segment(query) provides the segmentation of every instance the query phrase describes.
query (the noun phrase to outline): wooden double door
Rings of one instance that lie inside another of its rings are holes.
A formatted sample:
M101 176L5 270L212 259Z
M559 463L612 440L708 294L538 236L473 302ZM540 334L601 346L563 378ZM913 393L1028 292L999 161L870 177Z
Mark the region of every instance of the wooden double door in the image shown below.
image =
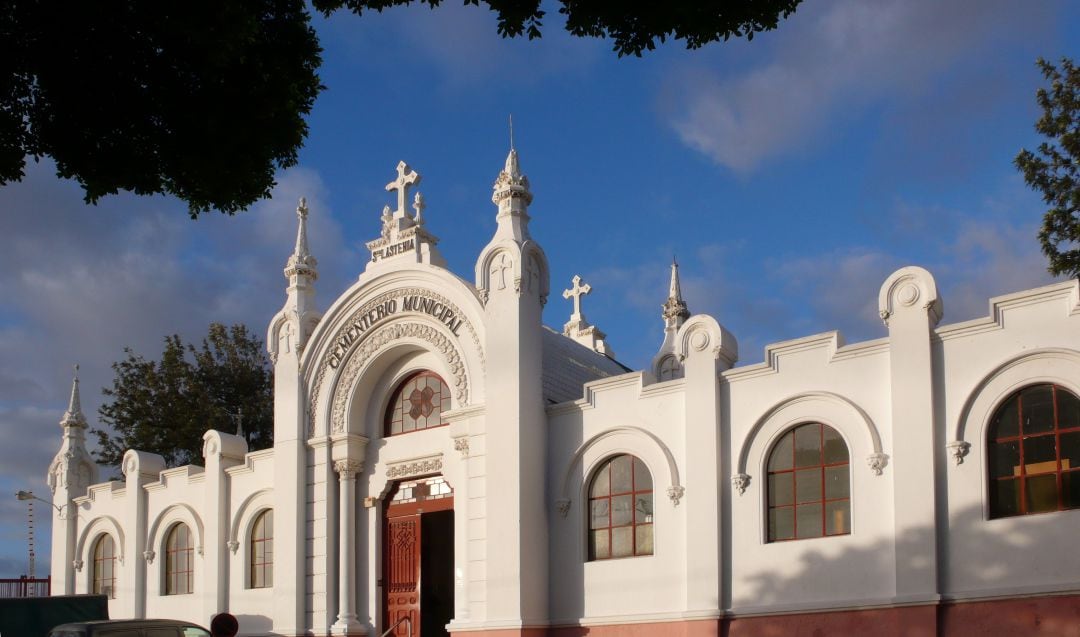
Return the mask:
M385 509L383 553L384 575L383 579L385 628L394 627L394 637L408 637L411 622L411 637L442 637L448 635L445 626L453 618L454 600L453 554L454 550L453 495L448 484L440 477L403 481L394 487Z

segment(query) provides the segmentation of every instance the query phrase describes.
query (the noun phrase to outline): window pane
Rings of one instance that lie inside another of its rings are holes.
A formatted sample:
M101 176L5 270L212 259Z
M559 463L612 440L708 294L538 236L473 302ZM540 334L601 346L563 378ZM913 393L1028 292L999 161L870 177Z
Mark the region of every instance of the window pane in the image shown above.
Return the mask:
M635 523L640 524L653 522L653 504L651 492L644 494L637 494L635 497Z
M590 491L591 497L597 497L609 495L609 475L608 466L604 465L601 469L598 470L594 476Z
M653 555L653 534L652 536L653 527L650 523L645 525L640 525L635 528L636 540L636 555Z
M1026 473L1031 474L1053 472L1057 470L1055 451L1055 438L1052 434L1025 438L1023 442L1024 460Z
M802 425L795 429L795 467L803 467L821 464L821 426L817 424Z
M1066 472L1062 474L1062 500L1064 508L1076 508L1080 507L1080 472Z
M796 497L796 501L800 503L810 502L822 499L822 470L818 468L811 469L799 470L795 472Z
M634 489L638 491L650 491L653 489L651 475L646 465L639 459L635 457L633 460L634 466Z
M1019 434L1018 425L1018 397L1014 396L1003 404L995 415L990 433L990 438L1003 438L1016 436Z
M825 512L826 534L830 535L845 534L850 532L849 520L850 514L850 501L846 500L839 501L827 502L825 506Z
M611 510L612 508L611 522L612 526L619 526L633 524L633 495L624 495L622 496L615 496L611 498Z
M793 503L794 491L794 473L790 472L768 475L768 502L769 506L789 505Z
M769 471L778 471L792 468L793 456L793 447L794 433L789 431L778 441L769 457L768 468Z
M602 559L610 557L608 541L609 533L606 529L593 531L590 534L590 553L594 559Z
M770 509L769 514L769 541L794 539L794 507L783 507L785 508Z
M837 431L832 428L827 426L823 426L824 452L824 464L831 464L849 461L848 451L845 443Z
M612 493L627 493L632 491L633 487L631 471L632 462L630 456L622 455L614 458L611 462L611 485Z
M1004 517L1018 515L1020 512L1020 500L1018 488L1019 479L1004 479L994 481L991 486L991 517Z
M1032 477L1025 479L1026 485L1027 511L1031 513L1057 510L1058 506L1057 491L1057 476L1053 474Z
M1058 413L1058 427L1062 429L1076 427L1080 427L1080 399L1067 390L1059 387L1056 389Z
M633 527L620 527L611 529L612 540L611 551L612 557L623 557L633 555Z
M1053 431L1053 403L1051 385L1041 385L1024 389L1021 395L1022 429L1025 434Z
M825 468L825 499L846 498L850 496L849 470L849 465L840 465L842 466L830 467Z
M609 526L609 499L605 499L595 500L591 502L591 511L590 528L599 528Z
M820 537L823 531L822 526L822 505L819 503L815 504L801 505L796 507L796 530L798 538L807 538Z
M1018 476L1020 460L1019 455L1019 441L1011 441L1009 442L990 443L991 448L989 456L990 478L1013 476Z

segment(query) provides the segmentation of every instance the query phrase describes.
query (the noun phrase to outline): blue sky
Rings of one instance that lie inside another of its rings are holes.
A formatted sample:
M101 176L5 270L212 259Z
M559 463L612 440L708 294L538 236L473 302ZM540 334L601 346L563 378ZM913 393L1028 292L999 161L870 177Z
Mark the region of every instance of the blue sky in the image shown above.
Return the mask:
M662 340L660 306L666 295L668 263L677 254L689 309L714 315L739 341L740 365L760 362L765 344L838 328L849 342L884 336L875 306L879 286L896 267L918 263L933 272L944 299L945 323L986 315L988 297L1051 282L1035 238L1044 206L1010 164L1019 148L1036 146L1034 90L1042 83L1034 58L1080 57L1080 7L1074 3L989 0L808 0L775 32L689 51L672 41L641 59L615 57L608 42L565 36L555 10L549 12L542 41L501 40L492 14L477 7L403 8L377 14L314 19L325 50L321 77L327 88L316 103L299 166L279 175L275 197L234 218L210 216L192 223L176 200L119 195L87 208L76 185L56 180L47 161L32 167L23 183L0 187L0 490L11 495L0 498L0 578L26 572L25 505L12 495L21 488L48 497L44 471L60 443L59 421L69 393L72 363L82 364L83 407L91 423L125 345L154 358L168 333L199 339L210 321L245 322L261 335L285 296L282 268L293 244L296 199L309 199L312 250L319 260L318 302L324 307L359 274L367 257L363 243L378 236L379 218L397 162L404 159L422 175L428 225L454 272L471 281L474 259L495 229L490 189L508 150L507 118L513 113L515 143L534 192L531 230L550 258L553 291L544 322L560 327L572 309L558 294L577 273L594 286L583 310L605 332L619 359L636 369L645 366ZM48 572L49 525L38 525L38 573Z

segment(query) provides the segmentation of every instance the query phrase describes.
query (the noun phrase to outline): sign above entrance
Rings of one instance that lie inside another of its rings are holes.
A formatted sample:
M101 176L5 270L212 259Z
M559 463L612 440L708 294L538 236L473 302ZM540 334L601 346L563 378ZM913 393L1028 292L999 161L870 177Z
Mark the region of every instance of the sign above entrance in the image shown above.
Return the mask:
M393 296L370 308L367 312L354 316L351 324L341 330L328 359L329 366L336 369L354 343L361 339L365 333L388 318L400 313L426 314L443 323L454 336L460 336L460 329L465 320L454 308L437 298L413 290L401 290L400 296Z

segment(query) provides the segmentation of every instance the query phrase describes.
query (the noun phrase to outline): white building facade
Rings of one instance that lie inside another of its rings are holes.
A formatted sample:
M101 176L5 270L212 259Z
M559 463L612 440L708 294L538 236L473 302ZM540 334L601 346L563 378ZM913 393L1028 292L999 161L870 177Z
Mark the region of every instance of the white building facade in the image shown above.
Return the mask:
M112 617L174 617L204 623L226 610L239 617L242 635L421 635L483 633L485 637L615 635L892 635L1073 634L1080 609L1080 481L1080 389L1080 287L1075 280L992 299L988 318L941 326L942 303L930 272L904 267L885 280L877 302L889 336L846 346L836 332L771 344L762 363L737 367L737 341L713 316L689 314L674 266L663 314L664 339L649 369L633 371L617 363L603 333L586 321L580 304L589 287L577 278L565 293L575 310L560 334L542 325L541 312L549 296L549 263L529 232L530 186L512 149L495 184L496 228L469 281L448 271L424 222L422 197L408 195L420 177L402 162L387 189L396 193L396 208L387 207L364 274L323 311L314 302L317 263L308 249L302 200L296 246L286 266L286 304L271 321L267 339L275 376L274 447L250 453L242 437L211 430L204 435L204 466L168 468L157 455L131 449L122 460L123 481L101 482L85 447L76 380L60 450L48 473L54 504L52 571L54 593L107 592Z

